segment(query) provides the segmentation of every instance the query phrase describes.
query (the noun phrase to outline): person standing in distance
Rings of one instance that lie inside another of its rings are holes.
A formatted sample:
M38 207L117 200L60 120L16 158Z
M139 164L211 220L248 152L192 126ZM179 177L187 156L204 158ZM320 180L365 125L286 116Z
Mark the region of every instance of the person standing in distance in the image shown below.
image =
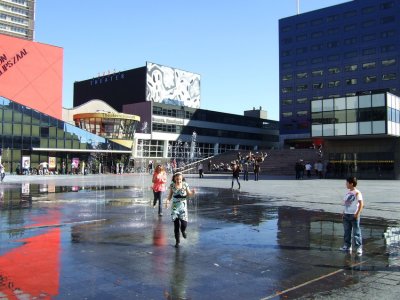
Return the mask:
M343 213L344 239L344 245L339 250L346 251L352 251L352 232L353 234L353 239L357 254L362 256L362 238L360 224L360 215L362 210L364 206L364 202L362 194L356 187L357 185L357 181L356 177L348 177L346 180L346 186L348 190L343 200L343 204L344 208Z

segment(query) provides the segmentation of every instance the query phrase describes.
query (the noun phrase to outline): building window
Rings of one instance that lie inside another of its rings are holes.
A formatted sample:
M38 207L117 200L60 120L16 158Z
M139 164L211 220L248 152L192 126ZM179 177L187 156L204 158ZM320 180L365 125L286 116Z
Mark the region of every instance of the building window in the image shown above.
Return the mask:
M351 79L347 79L346 82L347 85L356 85L357 83L357 79L355 78Z
M396 63L396 59L386 59L388 60L383 60L382 62L382 66L386 66L384 67L395 65Z
M386 45L381 47L381 52L384 53L394 51L396 49L395 46L396 45Z
M312 76L315 77L322 76L323 74L323 70L314 70L316 71L312 71Z
M376 20L374 19L370 19L372 20L368 20L362 23L362 27L367 28L365 27L370 27L376 24Z
M307 72L303 72L301 73L297 73L297 75L296 75L298 79L303 79L308 77Z
M300 47L302 48L297 48L296 50L296 54L300 54L308 52L307 51L307 47Z
M296 37L297 42L298 41L303 41L307 39L307 35L305 34L303 34Z
M313 83L313 89L322 89L323 87L323 83Z
M375 68L376 64L375 62L370 62L366 63L363 63L362 66L363 69L370 69Z
M328 61L335 61L339 60L340 56L338 55L329 55L327 58Z
M374 32L373 34L369 34L362 36L362 41L369 41L374 40L376 39L376 35Z
M351 31L356 29L357 28L357 24L348 24L350 25L345 25L344 27L344 31Z
M307 60L300 60L302 61L297 61L296 65L299 66L303 66L307 64Z
M311 110L313 113L316 112L322 112L322 100L316 100L311 102Z
M338 20L339 20L340 16L339 14L335 14L337 15L332 15L327 17L327 22L332 22Z
M339 28L337 27L333 28L329 28L327 32L328 32L329 35L333 35L338 33L339 32Z
M376 11L378 9L374 6L368 6L370 7L365 7L362 9L362 13L364 14L368 14Z
M300 91L306 91L308 89L308 85L306 84L302 84L304 85L299 85L298 84L297 89L298 93Z
M282 103L284 106L291 105L293 104L293 100L289 99L286 99L282 101Z
M316 57L318 58L314 58L311 60L312 64L322 63L323 62L323 58L321 57Z
M291 87L284 87L283 86L282 91L283 94L292 92L293 90L293 88Z
M318 51L322 49L323 49L323 45L321 44L315 44L313 45L309 48L313 51Z
M294 114L291 112L283 112L282 115L283 118L287 118L292 116Z
M348 11L344 13L344 17L347 18L353 17L357 15L357 11L355 10L351 10L353 11Z
M375 76L365 76L364 78L364 82L367 83L373 83L377 81L377 77Z
M382 10L389 9L393 7L394 7L394 1L389 1L391 2L382 3L380 6L380 7Z
M357 64L352 64L354 65L346 65L345 67L345 71L348 72L356 71L358 67Z
M282 80L285 81L292 80L292 76L293 78L292 74L285 74L287 75L283 75Z
M331 75L332 74L340 73L340 68L338 67L332 67L328 69L328 71Z
M396 78L396 73L390 73L388 74L383 74L382 76L382 80L395 80Z
M289 44L293 42L293 39L290 37L286 38L284 38L283 41L284 44Z
M287 69L292 67L292 64L290 63L282 63L282 69Z
M338 47L339 43L338 41L329 41L331 42L327 42L327 47L330 48L334 48Z
M381 24L386 24L390 23L395 22L395 16L384 16L386 17L382 17L381 20Z
M306 104L307 102L307 98L299 98L296 100L297 104Z
M304 117L308 115L308 111L304 110L302 111L297 111L297 113L296 113L298 117Z
M357 37L350 37L352 38L347 38L344 40L344 44L347 45L349 45L357 43L358 40Z
M357 51L350 51L345 53L344 53L343 57L346 58L352 58L357 56Z
M293 28L289 25L287 26L282 27L282 29L280 29L284 32L287 32L291 30Z
M291 50L284 50L286 51L282 51L281 54L283 57L290 56L292 52Z
M363 49L362 54L365 55L372 55L376 53L376 48L374 47L372 48Z
M395 30L389 30L381 32L381 38L386 38L395 36L396 32Z
M338 80L334 81L332 81L328 82L328 86L329 88L338 87L340 85L340 81Z
M296 24L296 28L299 29L305 28L307 25L307 23L305 22L300 23Z
M323 32L321 31L317 31L319 32L314 32L311 34L311 38L319 38L323 36Z
M337 110L345 110L346 108L346 98L342 97L340 98L338 98L334 99L334 109Z
M315 19L311 21L311 26L314 26L319 25L323 23L323 19L321 18L317 19Z

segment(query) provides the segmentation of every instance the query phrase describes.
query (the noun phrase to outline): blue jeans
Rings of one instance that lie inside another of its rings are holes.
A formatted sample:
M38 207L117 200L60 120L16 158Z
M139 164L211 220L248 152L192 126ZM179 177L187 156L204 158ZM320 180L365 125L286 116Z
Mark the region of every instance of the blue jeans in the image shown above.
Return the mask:
M358 248L362 246L362 238L360 224L360 217L356 219L353 214L345 214L343 215L344 237L344 245L348 247L351 247L352 243L351 236L352 238L352 232L353 234L354 244L356 248Z

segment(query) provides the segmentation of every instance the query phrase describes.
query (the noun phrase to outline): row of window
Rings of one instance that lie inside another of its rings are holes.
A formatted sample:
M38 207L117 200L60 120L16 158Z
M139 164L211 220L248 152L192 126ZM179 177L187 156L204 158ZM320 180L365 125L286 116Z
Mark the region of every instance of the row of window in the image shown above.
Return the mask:
M216 145L211 143L196 143L194 149L191 148L191 142L184 142L179 140L177 141L169 141L168 144L167 155L169 158L184 159L196 158L205 157L209 157L218 154L237 149L238 146L235 144L218 144L217 148ZM163 157L164 147L164 140L145 140L139 139L137 147L137 157ZM243 145L239 145L239 150L252 150L253 147Z
M378 121L386 121L387 109L384 107L376 107L374 108L370 108L354 109L337 111L321 112L313 112L311 117L312 121L312 124L327 124L348 123L355 122Z
M24 34L24 35L28 34L28 30L27 29L15 26L11 26L2 24L0 24L0 29L7 31L8 31L20 34Z
M296 86L296 91L298 92L305 91L309 90L309 88L314 90L318 89L322 89L325 87L323 82L319 82L317 83L313 83L313 84L309 86L308 84L301 84ZM377 76L373 75L367 75L362 78L362 82L365 83L373 83L377 82ZM383 80L381 81L395 80L396 78L396 73L391 73L387 74L383 74L381 78ZM351 78L349 79L344 80L344 84L347 86L355 85L359 82L357 78ZM340 80L336 80L332 81L329 81L327 85L328 88L332 88L339 87L340 85ZM283 87L280 91L284 94L293 92L293 87Z
M211 111L198 109L194 109L190 111L182 109L176 109L176 106L171 106L171 108L159 107L153 106L153 114L156 115L168 116L172 117L188 119L195 121L200 121L217 123L230 124L240 126L263 128L263 123L262 119L242 116L238 117L237 115L225 113Z
M0 5L2 8L2 10L7 11L14 13L21 14L19 15L29 16L29 10L27 9L17 7L5 4L0 4Z
M310 38L311 39L319 39L327 35L331 35L335 34L336 35L342 32L348 32L358 30L358 28L366 28L378 25L379 24L385 24L394 23L396 20L395 16L384 16L380 18L379 23L376 19L372 19L364 21L359 24L355 23L343 25L343 28L336 27L332 28L329 28L326 32L321 30L312 32L310 34L304 33L299 34L295 37L285 37L281 39L284 44L289 44L295 41L299 42L300 41L305 41ZM380 35L381 38L386 38L395 35L395 31L393 34L393 30L386 30L388 31L381 32ZM362 40L367 41L377 38L376 34L372 34L375 36L371 36L372 33L361 36Z
M0 13L0 19L7 21L7 20L11 22L18 23L22 25L27 25L29 24L28 20L23 18L12 16L7 15L3 13Z
M305 79L309 77L309 75L313 77L320 77L324 75L324 69L318 69L308 72L305 71L296 73L296 79ZM381 61L381 66L384 67L394 66L397 62L395 58L385 59ZM366 62L359 65L364 70L368 70L373 69L377 67L377 62ZM351 64L343 66L343 71L348 72L354 72L358 70L358 64ZM326 70L328 74L337 74L341 72L341 67L328 67ZM282 81L288 81L293 79L293 75L289 73L282 76Z
M313 125L312 124L311 131L313 137L324 136L334 136L357 135L380 134L386 134L386 125L385 121L370 121L368 122L361 122L349 123L335 124Z
M229 138L238 139L255 140L276 142L279 138L278 135L272 135L251 133L245 132L231 131L219 129L203 128L194 127L190 126L183 126L167 124L153 123L152 126L152 130L156 132L165 132L191 135L195 130L198 135L204 136L208 136Z
M190 119L193 115L193 113L189 111L183 110L185 109L166 108L165 108L154 106L153 109L153 114L156 115L173 117L177 118L181 118Z
M316 26L321 25L325 23L339 22L343 22L343 19L354 19L358 15L358 11L354 9L355 10L351 10L338 14L334 14L330 15L325 18L318 18L314 19L309 22L301 22L294 25L287 25L282 27L281 29L284 33L295 29L303 29L309 26L313 27ZM389 9L393 9L395 6L395 1L389 1L380 4L379 7L375 5L361 8L361 15L367 15L376 12L381 11L385 11Z
M362 50L360 54L358 50L349 51L342 54L335 54L329 55L325 57L315 57L311 59L306 59L300 60L295 63L291 62L281 62L281 69L287 69L291 68L295 66L305 66L309 64L319 64L324 63L324 59L327 62L331 62L338 61L342 58L347 59L358 57L361 55L368 56L378 54L376 47L367 48ZM380 54L383 54L396 51L396 46L393 44L389 45L384 45L380 47Z

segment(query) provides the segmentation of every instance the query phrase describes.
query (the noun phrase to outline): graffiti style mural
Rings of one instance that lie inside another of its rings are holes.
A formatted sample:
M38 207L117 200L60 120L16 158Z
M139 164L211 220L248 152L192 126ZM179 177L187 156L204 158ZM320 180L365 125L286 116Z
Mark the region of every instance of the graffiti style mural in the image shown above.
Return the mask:
M148 62L147 63L146 94L146 100L161 103L177 105L195 108L200 108L200 75L193 73Z

